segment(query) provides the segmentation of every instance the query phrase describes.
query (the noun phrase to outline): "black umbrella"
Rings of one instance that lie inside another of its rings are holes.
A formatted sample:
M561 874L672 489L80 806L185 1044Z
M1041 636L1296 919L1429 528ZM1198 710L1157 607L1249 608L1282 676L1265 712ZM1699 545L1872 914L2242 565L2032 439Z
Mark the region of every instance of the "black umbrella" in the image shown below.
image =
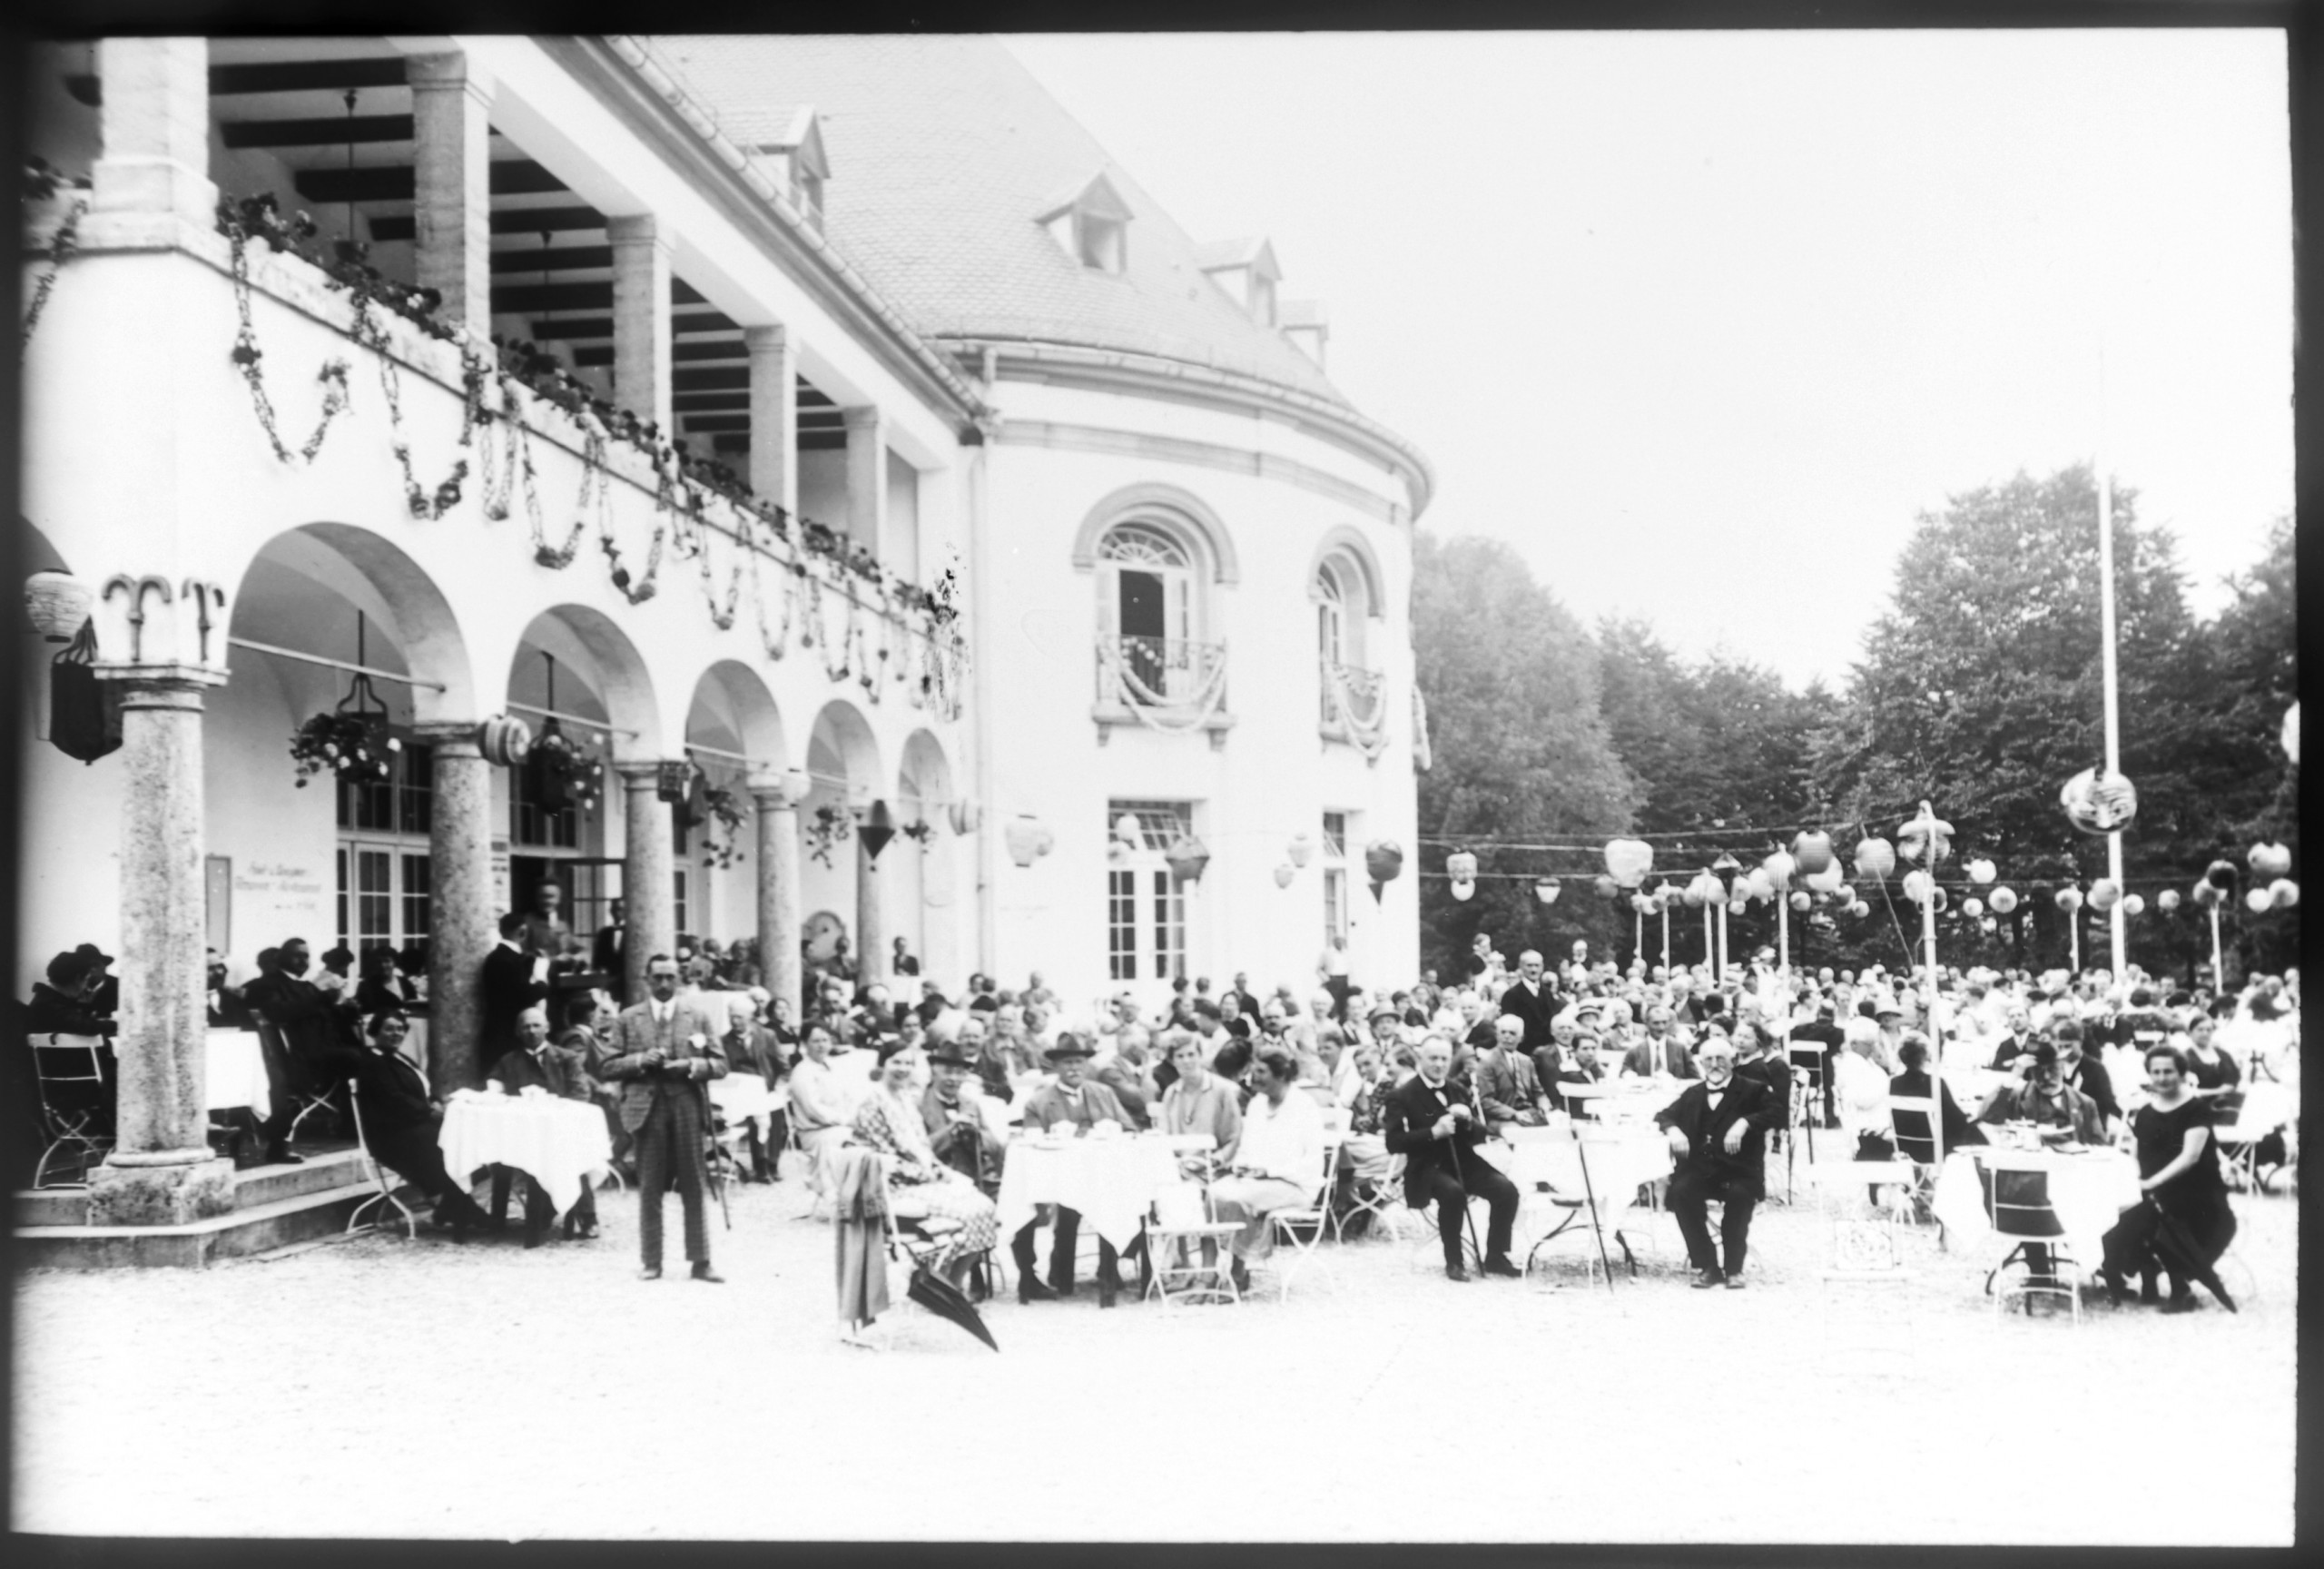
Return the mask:
M2236 1305L2211 1262L2206 1261L2208 1250L2181 1219L2157 1207L2158 1219L2152 1239L2152 1250L2164 1268L2178 1280L2192 1279L2203 1285L2230 1313L2237 1312Z
M963 1293L916 1260L906 1296L936 1317L957 1324L997 1352L1000 1348L980 1315Z

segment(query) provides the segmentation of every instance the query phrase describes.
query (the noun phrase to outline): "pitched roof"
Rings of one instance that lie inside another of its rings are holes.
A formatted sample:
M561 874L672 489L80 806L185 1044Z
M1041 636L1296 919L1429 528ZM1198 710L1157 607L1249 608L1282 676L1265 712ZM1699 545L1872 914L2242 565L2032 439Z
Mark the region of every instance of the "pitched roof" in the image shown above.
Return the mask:
M832 171L824 213L829 240L927 336L1033 340L1163 356L1274 382L1345 407L1347 401L1307 356L1250 316L1203 271L1200 249L998 40L974 36L657 36L654 45L721 122L764 126L763 116L809 103L818 110ZM1131 212L1126 271L1116 275L1079 265L1040 228L1040 218L1101 174Z

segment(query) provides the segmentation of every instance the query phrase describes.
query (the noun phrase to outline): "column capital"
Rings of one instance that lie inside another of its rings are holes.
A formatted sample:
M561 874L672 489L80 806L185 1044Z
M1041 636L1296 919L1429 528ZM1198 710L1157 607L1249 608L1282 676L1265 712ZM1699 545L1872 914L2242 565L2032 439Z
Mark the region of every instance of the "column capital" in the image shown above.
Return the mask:
M667 252L675 245L675 235L660 224L656 214L650 213L611 215L606 218L606 230L609 242L614 248L653 244Z
M414 736L445 755L482 755L478 734L480 722L473 720L436 720L413 725Z
M463 89L478 103L489 107L493 98L495 83L488 71L476 64L465 51L455 51L411 54L405 59L407 80L413 91Z
M841 410L844 427L850 430L879 429L882 421L882 410L877 405L845 406Z
M796 781L776 779L753 783L748 787L754 803L763 811L795 810L809 792Z
M228 673L210 666L188 664L134 664L97 662L93 670L97 678L121 683L125 689L122 697L125 705L147 707L201 708L203 689L225 685Z
M753 352L779 351L787 346L790 340L789 328L785 324L777 323L770 325L746 326L742 330L746 350Z

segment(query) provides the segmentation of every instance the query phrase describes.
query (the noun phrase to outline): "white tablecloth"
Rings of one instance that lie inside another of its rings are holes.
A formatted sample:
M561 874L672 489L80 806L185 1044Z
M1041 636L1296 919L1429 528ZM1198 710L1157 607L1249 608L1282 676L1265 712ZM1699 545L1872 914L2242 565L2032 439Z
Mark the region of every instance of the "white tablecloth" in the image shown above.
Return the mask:
M1986 1148L1968 1149L1947 1156L1935 1192L1934 1211L1945 1227L1972 1236L1990 1231L1976 1163L2037 1168L2048 1173L2047 1191L2075 1259L2085 1268L2094 1268L2101 1258L2102 1235L2115 1224L2122 1210L2137 1204L2141 1198L2136 1162L2131 1156L2112 1149L2092 1150L2077 1155Z
M611 1162L610 1140L604 1112L593 1102L567 1100L547 1095L458 1095L448 1104L438 1139L447 1170L463 1183L477 1168L497 1163L524 1171L538 1181L561 1215L579 1200L587 1177Z
M1009 1144L997 1205L1001 1235L1009 1237L1034 1219L1039 1204L1059 1204L1079 1212L1105 1240L1120 1248L1137 1238L1142 1217L1158 1194L1180 1181L1176 1160L1163 1139L1127 1134L1108 1139L1084 1137L1068 1140L1060 1148L1050 1149L1021 1138Z
M258 1035L253 1031L210 1030L205 1038L205 1110L215 1110L248 1108L261 1123L271 1114L271 1100Z
M782 1095L767 1087L763 1077L754 1072L738 1074L731 1072L724 1077L707 1081L710 1098L730 1126L755 1118L764 1123L783 1102Z
M1601 1219L1610 1232L1635 1203L1640 1185L1669 1176L1673 1166L1665 1135L1650 1122L1632 1122L1584 1130L1585 1145L1578 1147L1571 1130L1512 1126L1502 1130L1503 1143L1482 1146L1482 1152L1510 1177L1521 1192L1521 1229L1531 1236L1552 1228L1559 1211L1539 1183L1549 1181L1553 1193L1574 1197L1594 1194ZM1585 1187L1581 1162L1586 1154L1589 1181Z

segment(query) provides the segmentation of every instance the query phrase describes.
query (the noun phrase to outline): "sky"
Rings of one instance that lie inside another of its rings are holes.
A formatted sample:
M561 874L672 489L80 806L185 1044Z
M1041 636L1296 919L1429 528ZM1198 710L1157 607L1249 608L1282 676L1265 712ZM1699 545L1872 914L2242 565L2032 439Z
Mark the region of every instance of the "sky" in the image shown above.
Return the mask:
M2212 614L2292 498L2292 271L2286 55L2280 31L1160 35L1009 37L1009 46L1197 240L1266 234L1284 270L1283 298L1322 300L1331 314L1328 373L1354 402L1423 449L1439 481L1423 527L1510 540L1559 600L1586 621L1637 615L1689 658L1718 651L1838 687L1893 590L1895 562L1918 516L1961 492L2104 455L2143 520L2172 529L2198 613Z

